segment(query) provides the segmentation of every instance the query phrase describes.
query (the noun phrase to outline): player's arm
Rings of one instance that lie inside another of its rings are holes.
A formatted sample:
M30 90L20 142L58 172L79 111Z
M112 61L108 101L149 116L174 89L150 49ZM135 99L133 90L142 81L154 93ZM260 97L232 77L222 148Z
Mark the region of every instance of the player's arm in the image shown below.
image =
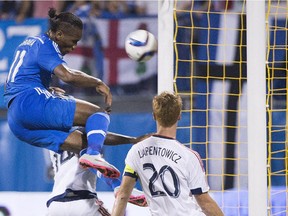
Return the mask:
M202 193L204 194L194 195L197 202L206 216L224 216L223 212L221 210L217 204L211 197L209 194L210 193Z
M117 145L126 144L134 143L136 139L136 137L133 137L120 134L111 132L107 132L106 139L105 137L104 145L108 145L113 146Z
M153 133L146 134L136 137L128 136L111 132L107 132L106 138L104 142L105 145L111 145L111 146L123 144L135 144L153 135Z
M89 75L81 71L67 68L62 65L64 64L60 64L55 68L53 72L57 77L66 83L79 87L95 87L97 92L104 96L106 105L110 107L112 103L112 95L110 91L110 88L101 80L95 77Z
M136 181L136 179L132 177L128 176L123 176L120 188L118 194L117 192L116 200L115 200L111 216L124 216L125 214L125 208L126 210L128 200L135 185Z

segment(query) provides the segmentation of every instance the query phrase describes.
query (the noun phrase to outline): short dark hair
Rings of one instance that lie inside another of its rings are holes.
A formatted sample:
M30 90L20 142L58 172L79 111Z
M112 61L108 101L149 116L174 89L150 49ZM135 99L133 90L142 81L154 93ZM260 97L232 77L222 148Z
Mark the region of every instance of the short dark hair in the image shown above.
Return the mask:
M56 14L56 9L54 8L50 8L48 12L49 18L49 28L52 32L56 32L57 30L68 31L70 30L71 26L74 27L78 28L82 30L83 28L83 23L79 17L78 17L72 13L68 12L61 12L60 14Z

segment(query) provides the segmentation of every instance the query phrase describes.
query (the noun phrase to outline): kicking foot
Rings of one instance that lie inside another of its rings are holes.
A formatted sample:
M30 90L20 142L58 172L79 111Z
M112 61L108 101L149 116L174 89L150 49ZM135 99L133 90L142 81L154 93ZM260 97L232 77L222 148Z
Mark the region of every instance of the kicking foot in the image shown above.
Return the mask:
M100 154L96 155L83 154L79 159L79 161L80 165L84 168L93 168L99 171L104 176L110 178L118 178L120 177L120 173L118 169L103 159Z

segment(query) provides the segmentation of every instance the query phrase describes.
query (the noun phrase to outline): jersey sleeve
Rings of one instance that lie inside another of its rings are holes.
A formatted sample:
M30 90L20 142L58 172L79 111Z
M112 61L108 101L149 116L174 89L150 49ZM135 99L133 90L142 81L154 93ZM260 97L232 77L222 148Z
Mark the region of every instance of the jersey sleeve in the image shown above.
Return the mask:
M135 154L133 153L135 152L133 147L135 146L132 146L132 147L129 151L126 157L125 162L126 166L125 164L124 175L127 176L128 176L138 179L138 176L136 170L137 168L135 164L133 163L136 161L134 157Z
M190 152L191 155L190 160L187 164L187 168L185 169L189 170L189 178L188 183L192 194L195 195L205 193L209 191L209 187L207 182L204 168L201 157L200 156L197 152L193 151Z
M126 165L124 171L124 176L129 176L136 179L137 181L138 177L138 176L136 172L127 164Z
M38 63L41 68L52 73L57 66L61 64L65 63L65 62L59 52L58 53L55 46L53 46L53 43L45 43L39 48L38 57Z

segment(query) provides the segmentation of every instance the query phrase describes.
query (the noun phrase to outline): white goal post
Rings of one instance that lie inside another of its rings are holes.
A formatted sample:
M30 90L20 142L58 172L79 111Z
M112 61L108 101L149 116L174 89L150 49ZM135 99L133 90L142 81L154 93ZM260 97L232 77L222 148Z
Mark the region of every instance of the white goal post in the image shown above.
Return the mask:
M158 60L158 83L157 85L158 89L158 93L163 92L161 91L167 90L173 92L173 74L174 70L173 47L174 23L173 25L173 6L174 8L173 0L159 0L158 3Z
M266 48L265 43L266 43L265 24L265 1L248 0L246 5L247 29L247 107L248 117L247 122L248 144L248 193L249 215L252 216L263 215L263 216L267 215L267 158L266 120L266 77L265 60L266 56L265 52Z

